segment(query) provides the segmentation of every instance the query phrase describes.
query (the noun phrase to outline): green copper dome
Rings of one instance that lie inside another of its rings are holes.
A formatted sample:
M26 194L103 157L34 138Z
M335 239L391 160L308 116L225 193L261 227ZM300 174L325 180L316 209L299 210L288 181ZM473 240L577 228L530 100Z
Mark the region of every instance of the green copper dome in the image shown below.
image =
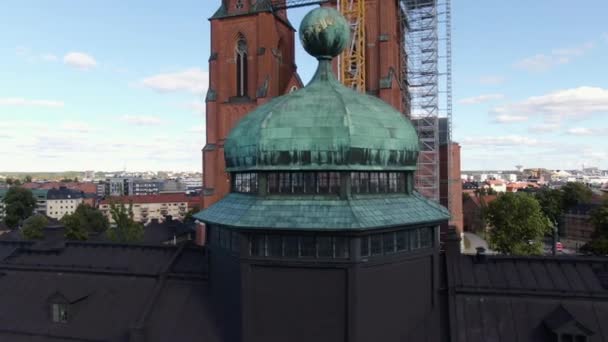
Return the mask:
M276 98L245 116L230 133L225 143L225 158L228 171L265 170L415 170L419 149L418 137L410 121L388 104L375 97L361 94L342 85L333 75L330 58L339 54L347 43L349 32L345 19L335 10L320 8L308 14L303 21L300 30L300 35L307 51L319 59L319 67L311 82L304 88L287 95Z

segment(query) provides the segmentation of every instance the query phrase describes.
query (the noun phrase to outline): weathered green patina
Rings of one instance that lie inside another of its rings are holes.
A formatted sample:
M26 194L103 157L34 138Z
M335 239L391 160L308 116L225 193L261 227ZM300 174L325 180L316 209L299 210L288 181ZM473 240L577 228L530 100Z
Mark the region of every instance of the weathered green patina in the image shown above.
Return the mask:
M305 50L310 54L318 59L330 59L340 54L346 47L349 41L350 31L349 25L345 18L336 10L332 8L322 8L309 12L303 19L300 26L299 35L300 39Z
M244 194L231 193L219 202L207 209L195 215L196 218L208 223L223 225L236 228L302 230L308 229L334 231L352 231L384 228L417 224L432 224L450 219L448 210L416 193L412 195L366 195L354 196L350 199L346 200L324 196L269 196L263 197Z
M225 144L225 156L228 171L264 170L415 170L419 149L418 137L412 124L391 106L378 98L358 93L337 81L333 74L330 60L344 49L349 39L349 27L343 16L334 9L320 8L309 13L301 23L300 34L304 47L319 60L319 67L311 82L303 89L275 99L245 116L230 133Z
M303 20L300 36L307 51L319 59L319 67L313 79L305 88L275 99L246 115L230 133L223 146L228 172L285 171L321 171L325 170L344 171L395 171L410 174L414 172L419 151L418 137L410 121L382 100L355 92L339 83L332 73L331 58L339 54L348 40L349 30L345 20L337 11L321 8L313 11ZM312 230L321 231L355 231L438 223L448 220L450 216L446 209L416 193L354 194L347 190L339 196L285 194L268 196L265 191L254 194L231 193L215 204L194 216L203 222L242 229ZM348 190L350 178L342 177L342 187ZM266 178L261 177L260 187L266 186Z

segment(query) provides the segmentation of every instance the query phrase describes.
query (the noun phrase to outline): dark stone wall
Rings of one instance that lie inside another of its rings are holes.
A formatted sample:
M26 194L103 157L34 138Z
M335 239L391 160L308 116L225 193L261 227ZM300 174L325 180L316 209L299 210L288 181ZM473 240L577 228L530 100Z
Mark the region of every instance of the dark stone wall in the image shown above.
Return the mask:
M249 288L244 290L247 294L249 307L245 311L249 320L246 325L243 341L252 342L262 341L267 342L311 342L330 342L345 341L346 327L346 296L347 290L346 283L346 269L326 268L316 269L312 268L296 267L291 268L283 267L251 266Z
M434 272L435 266L432 255L425 255L406 260L396 261L392 263L360 266L357 278L357 287L356 296L357 300L355 328L357 332L357 341L434 341L434 339L418 339L418 331L427 326L434 316L435 309ZM427 334L433 330L426 330Z
M211 247L210 260L209 281L212 294L211 300L213 304L218 326L226 342L240 342L241 340L241 280L241 268L239 259L228 252L218 247Z

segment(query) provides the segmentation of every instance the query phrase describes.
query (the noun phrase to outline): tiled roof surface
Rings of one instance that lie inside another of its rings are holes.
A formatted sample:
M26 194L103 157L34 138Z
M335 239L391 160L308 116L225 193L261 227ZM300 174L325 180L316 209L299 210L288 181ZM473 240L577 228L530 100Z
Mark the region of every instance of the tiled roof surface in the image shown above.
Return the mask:
M50 252L30 249L35 245L30 242L0 242L0 341L133 341L132 333L147 337L145 341L152 342L174 340L220 342L208 303L210 295L207 286L207 258L205 250L199 247L173 246L166 247L91 243L86 242L66 243L63 249ZM70 304L67 324L52 323L49 304L57 297L66 299Z
M22 186L29 189L38 189L49 190L55 188L65 187L69 189L95 194L97 190L97 186L95 183L75 182L50 182L42 183L32 182L30 183L26 183Z
M450 300L453 307L449 318L454 322L452 329L452 341L459 342L511 341L518 342L554 341L546 322L551 319L556 311L561 307L571 314L573 319L593 332L588 341L593 342L608 341L608 335L608 315L608 284L603 284L602 274L608 271L608 258L556 257L522 257L486 256L484 261L472 256L446 257L449 292L455 293Z
M418 194L411 195L357 196L349 200L342 200L323 197L289 196L259 197L250 195L231 193L213 206L195 215L196 218L209 223L215 223L228 226L249 228L302 229L353 230L445 221L449 219L449 212L443 207L426 199Z

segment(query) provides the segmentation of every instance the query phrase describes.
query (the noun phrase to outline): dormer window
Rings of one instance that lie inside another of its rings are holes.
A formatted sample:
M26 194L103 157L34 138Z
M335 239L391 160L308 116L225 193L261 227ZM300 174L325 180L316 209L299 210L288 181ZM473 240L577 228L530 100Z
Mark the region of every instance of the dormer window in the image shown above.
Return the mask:
M51 317L53 322L56 323L67 323L68 321L68 304L66 303L52 303L51 306Z
M242 9L244 6L243 0L236 0L236 1L235 5L236 9Z

